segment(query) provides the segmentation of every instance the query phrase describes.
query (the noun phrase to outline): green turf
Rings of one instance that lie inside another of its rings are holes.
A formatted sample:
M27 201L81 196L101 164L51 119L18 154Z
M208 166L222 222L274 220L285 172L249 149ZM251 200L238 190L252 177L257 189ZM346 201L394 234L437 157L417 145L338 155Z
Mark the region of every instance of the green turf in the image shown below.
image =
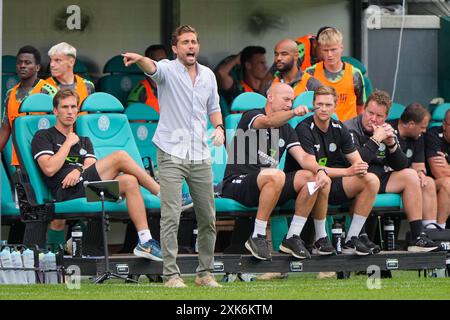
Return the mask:
M145 277L140 277L140 285L126 284L120 283L114 280L100 285L95 285L86 281L81 283L81 290L68 290L65 285L34 285L0 286L0 299L66 299L70 300L79 299L95 300L100 299L148 299L152 300L165 299L206 300L210 299L227 300L231 299L242 300L266 299L264 300L316 299L450 299L450 278L419 278L417 272L398 271L393 273L393 279L381 279L381 289L368 290L367 285L367 277L352 275L350 279L343 280L331 279L316 279L316 274L290 274L288 279L282 280L224 283L224 288L199 288L194 285L193 278L187 278L188 288L180 289L167 289L160 283L148 283Z

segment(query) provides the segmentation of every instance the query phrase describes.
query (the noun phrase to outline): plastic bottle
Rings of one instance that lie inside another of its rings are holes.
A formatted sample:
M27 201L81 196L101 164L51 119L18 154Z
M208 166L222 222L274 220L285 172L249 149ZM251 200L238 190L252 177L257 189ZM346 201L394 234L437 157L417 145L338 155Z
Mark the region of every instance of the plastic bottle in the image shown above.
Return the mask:
M58 277L56 269L57 269L56 262L56 257L54 253L50 251L44 255L44 259L45 279L45 283L48 284L57 284L58 282Z
M332 244L336 250L336 251L338 254L342 253L342 236L343 232L342 227L340 223L336 221L336 222L333 223L332 228Z
M12 253L11 254L11 260L14 268L15 268L14 272L16 277L17 284L26 284L26 275L24 270L23 269L23 264L21 255L20 251L14 249Z
M72 229L71 235L72 239L72 257L82 257L82 240L83 234L82 229L80 225L76 224Z
M38 277L39 283L44 283L45 281L45 260L44 262L45 254L42 252L40 252L38 256L39 258L39 266Z
M384 234L385 248L387 251L391 251L395 250L395 229L394 222L390 219L389 218L385 221L384 228Z
M23 264L24 268L30 269L35 267L34 264L34 253L31 249L27 249L22 252L22 256ZM27 270L25 271L26 277L26 282L29 284L35 284L36 282L36 274L34 270Z
M0 253L0 259L2 267L3 268L10 268L10 270L4 270L4 278L5 284L13 284L17 283L17 282L14 270L12 270L13 266L12 262L10 249L6 246Z

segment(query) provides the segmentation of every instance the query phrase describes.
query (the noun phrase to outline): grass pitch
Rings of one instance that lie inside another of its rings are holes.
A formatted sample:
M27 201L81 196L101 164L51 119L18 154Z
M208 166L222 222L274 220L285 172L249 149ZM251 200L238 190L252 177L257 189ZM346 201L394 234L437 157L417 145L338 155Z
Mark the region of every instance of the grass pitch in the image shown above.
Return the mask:
M94 285L87 280L82 282L80 289L68 289L64 284L54 285L0 285L0 300L16 299L21 300L35 300L39 299L50 300L307 300L348 299L352 300L371 299L401 300L406 299L450 299L450 278L430 278L418 277L417 271L393 271L393 278L387 279L381 279L381 289L369 289L367 285L369 279L364 275L357 275L352 274L350 279L339 280L335 278L327 279L317 279L315 273L289 274L288 279L264 281L223 283L223 288L201 288L194 286L193 277L184 277L189 288L179 289L169 289L164 287L162 283L149 283L146 277L141 277L138 285L111 280L99 285ZM221 279L222 275L218 275L217 280Z

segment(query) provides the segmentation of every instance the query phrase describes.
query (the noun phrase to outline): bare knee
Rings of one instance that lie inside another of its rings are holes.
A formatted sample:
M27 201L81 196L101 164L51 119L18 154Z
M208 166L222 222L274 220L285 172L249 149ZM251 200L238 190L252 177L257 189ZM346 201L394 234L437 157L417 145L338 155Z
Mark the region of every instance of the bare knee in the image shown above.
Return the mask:
M128 174L123 174L125 175L121 175L120 184L120 188L124 191L138 190L139 184L137 178L133 176Z
M112 154L113 158L114 157L116 163L124 163L130 161L131 158L128 153L122 150L120 150L113 153Z
M377 193L379 189L380 183L379 179L375 174L371 173L368 173L363 177L364 187L365 188L369 189L375 193Z
M408 168L400 171L401 175L401 179L402 179L405 185L405 188L412 187L419 187L420 189L420 181L417 173L415 170Z
M276 169L271 169L267 170L263 170L260 174L263 179L263 186L267 184L269 184L273 187L280 189L284 186L285 180L285 174L283 171Z
M434 179L430 177L425 177L425 185L426 186L422 187L423 192L427 194L435 194L436 192L436 185Z

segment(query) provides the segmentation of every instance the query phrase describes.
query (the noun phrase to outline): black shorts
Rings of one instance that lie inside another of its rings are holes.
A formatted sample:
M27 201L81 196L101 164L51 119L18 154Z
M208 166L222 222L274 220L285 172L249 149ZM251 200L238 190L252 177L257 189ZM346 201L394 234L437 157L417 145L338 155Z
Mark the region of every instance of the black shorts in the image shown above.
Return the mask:
M69 188L63 189L61 184L56 188L52 192L54 197L56 201L60 202L61 201L65 201L85 197L85 193L84 182L87 181L102 181L97 171L94 162L94 164L89 167L83 172L81 176L83 179L78 183L74 186Z
M334 205L339 205L352 201L352 199L347 197L344 190L343 185L343 180L342 176L337 178L332 178L331 191L330 189L329 200L329 204Z
M382 194L386 193L386 188L389 180L393 171L389 171L391 172L384 173L380 176L381 175L377 175L380 181L380 187L378 193L378 194Z
M235 176L227 179L224 183L222 193L224 197L233 199L244 205L249 207L258 206L259 202L260 191L257 184L257 178L260 172L255 172L245 175ZM281 205L290 200L297 198L297 192L295 191L294 184L295 171L286 173L285 183L278 201L276 205Z

